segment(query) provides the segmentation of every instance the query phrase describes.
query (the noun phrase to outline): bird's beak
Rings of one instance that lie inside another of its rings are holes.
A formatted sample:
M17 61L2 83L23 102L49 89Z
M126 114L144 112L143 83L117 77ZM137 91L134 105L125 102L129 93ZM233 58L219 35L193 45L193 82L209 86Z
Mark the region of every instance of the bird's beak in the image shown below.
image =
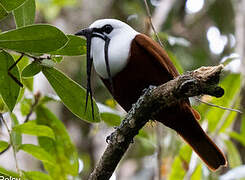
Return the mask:
M79 31L76 33L74 34L78 36L83 36L87 37L92 35L93 31L93 28L87 28L83 29Z

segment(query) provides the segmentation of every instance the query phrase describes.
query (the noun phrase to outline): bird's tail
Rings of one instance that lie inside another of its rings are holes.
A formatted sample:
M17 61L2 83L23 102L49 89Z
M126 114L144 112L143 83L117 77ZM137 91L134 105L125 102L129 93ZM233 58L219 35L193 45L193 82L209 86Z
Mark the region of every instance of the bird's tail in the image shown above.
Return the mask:
M189 128L176 131L181 135L181 136L192 148L198 155L206 164L209 168L210 169L214 171L218 169L221 166L225 166L227 163L226 159L224 155L221 151L202 129L195 119L194 118L193 122L189 123L193 128L190 133ZM195 128L193 126L194 124Z
M160 121L162 122L167 126L175 130L192 148L206 164L209 168L210 169L214 171L218 169L221 166L225 166L227 163L226 159L224 155L221 151L215 144L207 135L203 130L199 124L190 108L192 108L190 106L186 106L188 109L185 108L185 110L181 112L181 116L173 116L176 118L170 118L171 120L164 121Z

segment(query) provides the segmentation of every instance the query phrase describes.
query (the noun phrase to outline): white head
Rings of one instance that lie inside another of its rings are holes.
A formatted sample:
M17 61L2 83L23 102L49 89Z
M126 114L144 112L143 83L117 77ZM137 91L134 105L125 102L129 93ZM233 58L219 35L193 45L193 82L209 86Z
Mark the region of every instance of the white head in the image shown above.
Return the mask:
M127 61L130 54L131 43L135 36L139 33L125 23L115 19L102 19L96 21L89 26L90 32L92 31L92 34L100 36L101 37L93 37L91 43L91 50L90 55L93 59L94 66L96 71L100 76L104 78L108 78L108 74L106 69L105 56L105 40L102 38L106 36L110 39L108 50L108 57L109 65L112 77L116 75L119 72L127 65Z

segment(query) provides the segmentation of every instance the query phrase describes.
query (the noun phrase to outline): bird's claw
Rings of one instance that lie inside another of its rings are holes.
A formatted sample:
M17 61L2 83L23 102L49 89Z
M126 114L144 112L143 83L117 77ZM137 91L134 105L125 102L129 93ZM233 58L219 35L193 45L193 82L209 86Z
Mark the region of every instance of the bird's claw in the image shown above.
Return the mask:
M106 143L107 143L111 142L114 136L114 133L111 133L110 135L106 137Z

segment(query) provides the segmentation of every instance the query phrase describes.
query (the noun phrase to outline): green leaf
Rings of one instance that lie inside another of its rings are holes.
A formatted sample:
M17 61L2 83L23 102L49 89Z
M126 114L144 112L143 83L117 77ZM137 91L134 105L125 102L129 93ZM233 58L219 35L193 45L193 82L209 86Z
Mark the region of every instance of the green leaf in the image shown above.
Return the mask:
M0 94L0 113L3 113L8 111L7 107L4 102Z
M63 47L62 48L55 51L49 53L49 54L56 55L74 56L77 56L82 55L86 53L86 40L77 36L71 35L67 35L67 36L69 39L68 43Z
M32 103L32 99L29 99L25 98L21 101L20 108L21 114L24 116L28 115L30 111Z
M37 136L43 136L48 137L54 139L55 139L55 136L53 130L47 126L43 125L38 125L34 122L33 121L29 121L29 122L16 126L13 129L13 131L26 134Z
M180 150L179 155L175 157L175 159L172 165L172 169L169 175L169 179L171 180L180 179L184 179L184 177L186 173L186 169L183 168L187 165L188 165L191 157L192 152L191 148L187 145L183 145Z
M15 149L17 150L15 151L18 151L20 146L21 146L22 142L22 137L21 133L17 132L11 131L11 140L13 144ZM12 113L11 115L12 129L19 124L17 117L16 118L15 114Z
M1 141L0 139L0 153L9 147L9 143L5 141Z
M202 178L202 166L200 163L196 168L192 175L190 180L201 180Z
M22 72L24 68L28 65L30 60L29 61L29 57L25 56L23 56L21 60L18 62L17 67L18 67L20 72ZM11 54L15 61L17 61L17 59L22 55L18 54L18 55L14 53L12 54Z
M15 9L24 3L26 0L0 0L0 4L9 12Z
M184 169L183 170L182 162L179 156L176 156L172 165L171 171L168 178L170 180L184 179L185 173L186 173Z
M241 158L239 153L238 151L232 142L233 141L227 140L223 141L225 142L227 149L228 155L227 153L229 165L232 169L233 168L242 164Z
M20 178L18 174L17 173L13 171L7 170L4 168L0 166L0 172L1 176L2 174L9 177L16 178Z
M32 92L33 90L33 84L34 78L32 77L30 78L23 78L22 81L23 85L30 91Z
M69 174L75 176L78 174L78 156L75 148L71 141L67 131L65 127L61 121L50 111L42 105L38 105L36 109L37 119L37 123L41 125L45 125L50 127L53 131L55 135L55 141L52 141L48 138L44 137L40 137L38 138L40 146L42 147L47 151L51 153L53 157L56 157L56 161L57 165L53 168L46 164L45 168L52 176L53 177L59 178L59 176L63 177L63 179L66 174Z
M35 180L52 180L52 178L47 174L37 171L29 171L27 172L23 172L24 174L26 179Z
M63 56L52 56L51 58L54 62L59 63L63 60Z
M229 135L231 137L234 139L235 139L240 142L244 147L245 145L245 139L243 135L241 134L236 133L238 132L230 132Z
M239 92L240 88L240 75L238 74L230 74L227 76L221 81L220 85L223 89L224 87L225 92L224 96L220 98L212 98L211 104L212 102L213 104L225 107L231 107L233 102L233 99L236 98L236 94ZM205 117L208 121L208 128L210 132L214 132L219 122L222 118L226 111L223 110L218 108L211 108L209 107L206 112ZM200 107L206 106L208 105L200 105ZM203 112L204 114L204 110L199 112ZM227 123L229 123L228 120Z
M4 101L8 107L11 112L15 106L20 90L20 86L8 75L8 68L16 62L14 60L10 54L2 50L1 52L0 50L0 94L1 94ZM19 80L20 80L20 77L19 72L17 67L14 67L11 71L12 74Z
M86 91L79 85L61 72L54 68L49 68L43 67L42 71L45 76L57 94L61 99L64 104L72 113L76 115L80 118L89 122L99 122L100 118L98 108L95 102L96 101L93 101L94 107L94 118L93 120L92 115L90 101L89 101L86 113L85 111Z
M17 101L17 103L16 104L20 102L21 101L23 97L25 92L25 88L21 88ZM22 81L22 83L23 83L23 82Z
M52 157L50 153L46 151L41 147L36 145L30 144L22 144L19 149L24 151L41 161L45 163L47 163L55 166L55 161L54 157Z
M49 59L45 59L41 61L41 65L47 67L51 68L55 66L56 64L57 63L52 60Z
M17 28L18 28L29 25L33 24L35 19L35 13L36 9L35 0L26 0L24 4L13 11L13 16L14 14L15 21Z
M1 4L0 5L0 20L1 20L7 16L8 15L7 11L3 8Z
M241 133L245 138L245 116L243 113L242 117L241 128L240 129Z
M22 52L39 53L44 53L56 50L60 48L66 44L68 40L64 33L55 27L47 24L34 24L36 25L32 25L13 30L7 31L0 34L0 47Z
M234 121L237 114L237 113L233 111L234 112L226 112L223 114L228 113L228 115L226 116L224 121L219 131L219 133L224 132L230 127L233 121Z
M41 71L41 67L40 63L33 61L35 62L33 62L27 66L26 66L22 72L22 77L32 77L39 73Z
M101 120L102 120L109 126L119 126L121 122L121 117L118 115L113 113L105 112L100 114L101 116Z
M43 95L39 101L40 106L42 104L44 104L50 102L50 101L59 102L61 101L59 97L56 95L50 94L46 94L44 97Z
M178 71L180 74L184 74L182 73L184 72L182 67L179 62L177 58L171 51L167 51L167 53L169 57Z

